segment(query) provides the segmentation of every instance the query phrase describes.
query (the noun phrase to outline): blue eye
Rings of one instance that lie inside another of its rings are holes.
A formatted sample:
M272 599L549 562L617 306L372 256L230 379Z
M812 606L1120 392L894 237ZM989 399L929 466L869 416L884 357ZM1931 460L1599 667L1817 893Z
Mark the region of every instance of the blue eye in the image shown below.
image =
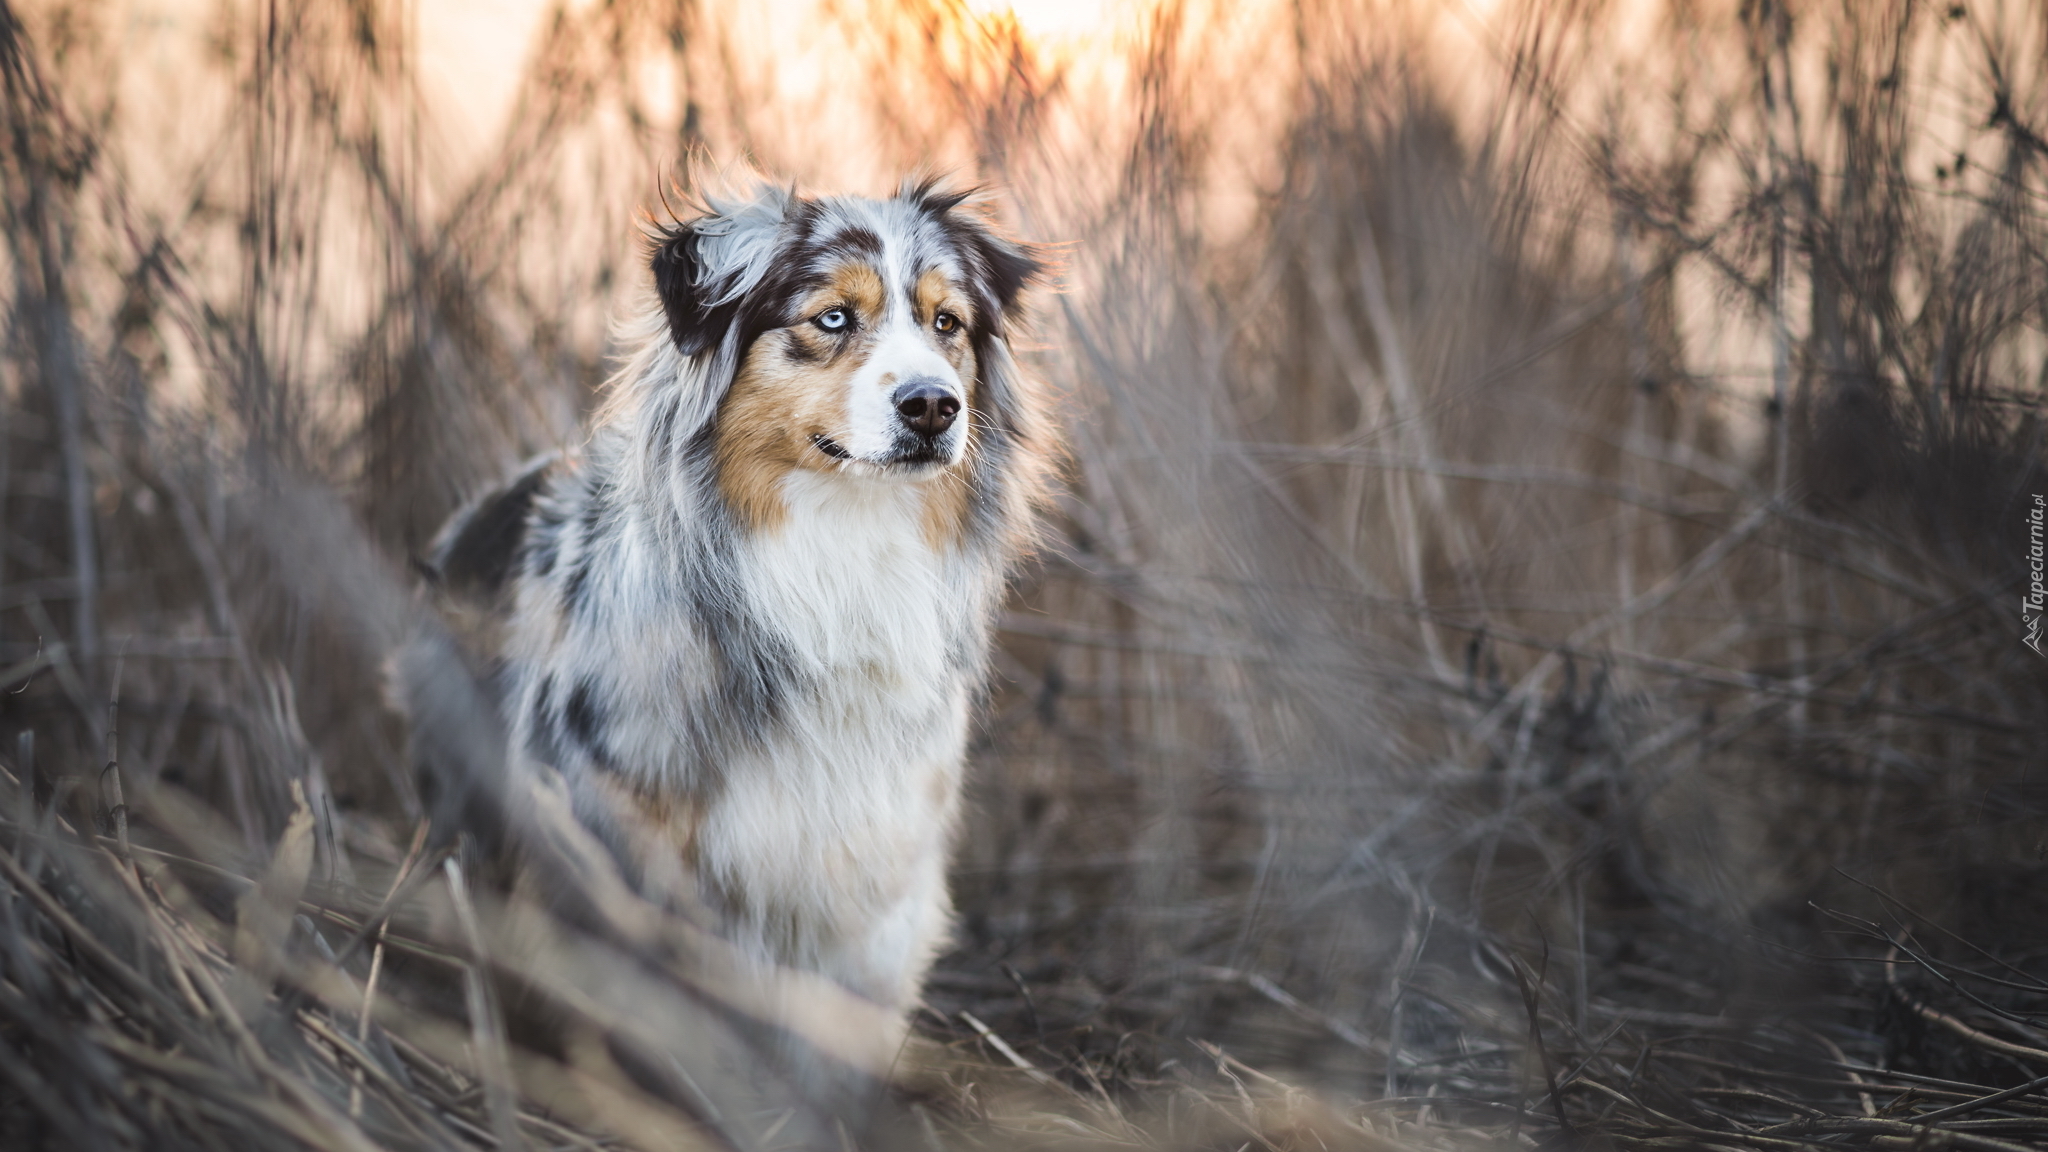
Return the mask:
M846 309L838 307L827 310L816 317L814 321L820 328L829 331L839 331L847 327L850 322L850 316Z

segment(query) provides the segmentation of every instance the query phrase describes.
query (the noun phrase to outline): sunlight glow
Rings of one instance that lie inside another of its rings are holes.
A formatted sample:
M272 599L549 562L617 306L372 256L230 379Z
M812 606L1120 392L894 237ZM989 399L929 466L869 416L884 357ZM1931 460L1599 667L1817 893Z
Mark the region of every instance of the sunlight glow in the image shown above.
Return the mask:
M1008 16L1015 19L1023 30L1038 38L1061 38L1085 36L1106 30L1110 16L1111 0L967 0L969 10L984 16Z

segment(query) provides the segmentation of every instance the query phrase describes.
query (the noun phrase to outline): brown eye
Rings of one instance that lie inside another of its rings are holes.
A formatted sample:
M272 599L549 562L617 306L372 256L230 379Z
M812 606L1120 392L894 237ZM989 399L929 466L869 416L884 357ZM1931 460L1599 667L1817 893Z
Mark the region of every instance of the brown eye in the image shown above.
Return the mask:
M935 330L941 333L949 333L956 329L959 323L958 318L948 312L939 312L933 322Z

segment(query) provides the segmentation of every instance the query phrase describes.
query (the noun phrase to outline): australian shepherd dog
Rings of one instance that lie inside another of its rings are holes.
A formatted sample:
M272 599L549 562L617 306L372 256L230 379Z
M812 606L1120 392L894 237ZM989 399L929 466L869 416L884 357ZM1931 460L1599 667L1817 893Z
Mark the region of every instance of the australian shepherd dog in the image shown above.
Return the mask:
M544 461L467 507L442 530L431 558L446 586L492 603L501 706L515 749L556 773L582 821L607 842L637 884L665 867L684 879L725 936L759 964L812 970L902 1017L949 930L946 874L970 719L1007 573L1029 541L1047 470L1040 398L1013 361L1009 340L1040 259L1000 233L960 195L925 181L887 198L807 198L773 186L705 200L694 219L659 228L650 243L655 305L624 329L625 359L579 461Z

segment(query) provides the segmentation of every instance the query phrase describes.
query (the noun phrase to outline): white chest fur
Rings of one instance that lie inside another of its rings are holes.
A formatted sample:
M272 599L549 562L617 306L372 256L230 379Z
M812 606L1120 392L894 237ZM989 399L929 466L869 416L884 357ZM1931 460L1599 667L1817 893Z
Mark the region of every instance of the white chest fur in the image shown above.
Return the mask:
M924 488L898 481L798 473L786 480L787 519L750 540L742 577L758 618L784 636L801 667L804 689L788 703L783 725L765 747L726 767L697 832L698 867L737 942L765 957L816 969L886 1004L901 1005L942 940L948 915L944 870L990 587L965 559L933 549L922 531Z
M924 672L927 683L943 668L948 645L981 609L973 590L961 586L958 560L943 556L926 541L921 527L926 488L902 481L798 472L784 480L787 520L752 539L746 579L761 618L787 635L809 671L847 671L862 665L904 673Z

